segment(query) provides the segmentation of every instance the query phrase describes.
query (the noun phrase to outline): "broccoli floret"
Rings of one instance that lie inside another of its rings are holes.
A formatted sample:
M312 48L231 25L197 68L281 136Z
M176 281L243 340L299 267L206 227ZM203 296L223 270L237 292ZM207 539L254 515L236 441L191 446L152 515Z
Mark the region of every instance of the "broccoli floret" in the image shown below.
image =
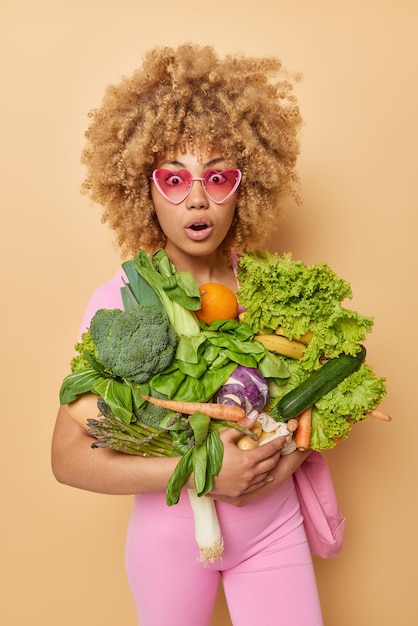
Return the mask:
M116 376L123 377L140 384L148 381L156 374L166 369L173 359L176 350L178 339L165 314L158 306L151 304L141 304L124 311L117 309L101 309L96 312L90 323L90 334L95 346L95 356L102 365Z
M145 423L157 428L165 417L169 411L165 408L159 407L147 401L137 405L135 402L133 408L135 417L141 422ZM167 399L166 395L160 393L153 389L150 389L150 395L159 398Z

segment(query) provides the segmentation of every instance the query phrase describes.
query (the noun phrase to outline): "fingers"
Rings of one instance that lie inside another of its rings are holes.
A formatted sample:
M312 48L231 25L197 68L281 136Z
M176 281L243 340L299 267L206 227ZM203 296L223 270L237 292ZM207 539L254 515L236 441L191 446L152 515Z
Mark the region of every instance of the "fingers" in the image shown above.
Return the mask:
M259 414L256 410L252 410L247 416L247 417L239 421L239 424L244 427L249 429L252 428L257 420Z
M252 482L248 486L243 493L250 493L258 490L263 487L269 483L273 480L273 475L269 472L263 472L255 477Z
M273 452L275 453L268 456L268 457L257 462L253 465L251 483L258 482L266 478L270 473L274 471L280 458L280 450Z
M248 455L249 453L253 454L254 462L260 462L274 455L282 449L287 440L287 436L278 436L270 441L253 449L249 451L245 451Z
M239 492L224 494L226 493L213 492L207 495L212 498L222 502L224 502L237 507L242 507L255 501L277 486L273 476L270 472L259 477L259 479L254 481L246 486L240 489Z
M240 450L235 441L241 436L240 432L233 428L229 428L220 434L224 445L224 457L223 464L220 474L215 480L215 487L212 491L212 496L230 502L235 499L240 502L248 498L250 493L251 498L256 498L263 492L272 488L270 483L274 482L274 478L281 454L281 450L286 440L286 436L278 437L263 445L250 450ZM258 416L257 412L253 412L244 420L239 421L242 426L249 428L254 424Z
M245 453L259 451L255 458L264 459L282 448L287 439L288 438L279 436L266 443L250 451L246 450ZM224 431L221 436L224 443L230 442L234 442L242 436L242 432L235 428L231 428ZM250 412L246 418L244 418L238 422L241 426L247 429L251 429L256 422L259 414L255 411Z
M224 445L225 454L232 455L236 463L242 463L243 467L250 468L257 471L257 474L268 471L277 464L280 452L286 441L287 437L283 436L277 437L262 445L250 450L240 450L236 444L236 440L243 435L241 432L233 428L230 428L220 434ZM257 419L247 418L250 424Z
M251 429L254 425L257 420L258 416L258 411L252 411L249 415L238 422L239 425L247 429ZM230 428L222 433L222 438L225 442L230 441L232 442L242 436L242 432L235 428Z

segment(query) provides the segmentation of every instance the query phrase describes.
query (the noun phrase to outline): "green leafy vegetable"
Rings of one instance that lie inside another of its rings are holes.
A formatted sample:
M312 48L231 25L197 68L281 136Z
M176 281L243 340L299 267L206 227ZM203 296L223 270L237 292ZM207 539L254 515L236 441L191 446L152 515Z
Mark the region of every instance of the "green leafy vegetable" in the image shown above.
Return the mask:
M170 364L174 356L177 345L177 335L170 325L166 316L156 305L148 304L140 304L125 311L117 309L101 309L96 312L90 323L90 333L95 346L95 356L100 363L116 377L126 378L134 382L141 383L149 381L152 376L166 369Z
M275 332L278 327L288 339L298 339L308 332L311 338L301 359L285 358L289 377L267 377L269 389L269 398L265 411L280 420L277 407L280 399L306 381L311 372L319 370L324 362L343 354L355 355L366 336L372 329L373 319L342 306L342 300L353 297L349 283L338 276L325 264L307 266L302 261L294 261L289 253L281 256L267 252L245 253L239 260L238 273L240 284L238 300L246 309L245 321L254 333L260 330L267 333ZM312 410L312 430L310 447L318 451L334 447L336 439L348 437L353 424L366 418L368 413L378 406L386 394L385 379L376 377L371 367L364 362L359 369L314 403Z
M59 396L60 404L66 404L74 401L78 396L91 390L95 383L100 377L94 369L87 369L85 370L75 371L65 377L61 385Z
M372 329L373 319L342 307L342 301L353 296L349 283L339 277L325 264L306 265L300 261L294 261L289 253L282 256L266 252L245 253L239 260L238 275L240 286L238 293L238 301L247 309L245 320L253 331L274 332L280 325L283 329L284 335L290 339L297 339L309 331L313 331L313 336L301 360L302 366L309 370L319 367L321 356L333 357L343 353L355 355L358 350L358 346Z
M156 406L142 397L147 396L198 402L210 401L238 366L259 371L268 384L269 398L265 410L273 415L280 398L296 387L326 360L342 353L354 355L372 326L372 319L344 308L341 303L352 295L350 286L325 265L308 266L292 260L289 254L282 257L265 252L246 253L239 261L238 276L241 287L238 293L239 302L247 309L246 321L222 320L209 324L199 321L195 313L202 306L199 290L194 277L187 272L178 272L162 248L150 258L143 249L122 265L127 279L121 289L124 310L98 310L76 348L77 354L71 361L71 373L63 381L60 392L60 403L71 403L81 394L91 391L100 396L98 405L103 417L89 421L90 433L95 439L92 448L108 448L142 456L180 456L166 489L167 505L176 504L189 477L193 474L195 487L188 492L195 520L196 538L204 562L209 563L222 555L223 541L213 499L203 497L213 489L214 479L220 472L223 458L222 429L233 427L253 439L255 434L234 422L211 420L205 413L197 412L188 417ZM364 418L365 413L378 405L385 392L384 379L377 379L369 366L363 364L358 371L314 403L312 414L311 448L321 450L335 446L335 439L348 436L352 424ZM257 331L274 332L280 325L288 339L297 339L309 331L314 332L301 360L297 361L274 354L253 338Z
M135 255L132 261L124 262L123 267L127 275L134 269L145 280L158 296L163 306L171 325L179 336L183 334L189 335L198 334L200 330L199 322L193 311L198 310L201 306L201 300L198 286L191 274L176 271L174 266L169 260L165 250L159 249L150 260L145 251L141 249Z
M196 412L190 416L189 421L190 427L192 428L196 444L201 445L204 443L208 434L210 423L210 417L204 413L200 412Z

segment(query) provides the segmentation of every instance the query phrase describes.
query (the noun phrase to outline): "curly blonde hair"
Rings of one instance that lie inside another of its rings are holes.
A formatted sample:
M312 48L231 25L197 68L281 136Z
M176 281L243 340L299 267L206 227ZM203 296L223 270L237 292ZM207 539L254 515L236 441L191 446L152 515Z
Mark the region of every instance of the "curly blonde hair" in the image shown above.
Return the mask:
M82 162L88 170L81 190L94 202L103 206L102 221L115 231L117 243L123 254L131 257L140 246L151 252L165 244L165 237L158 224L150 197L150 176L157 160L178 149L195 151L217 149L227 161L234 163L243 172L233 224L223 244L224 249L240 250L259 245L280 215L280 203L283 197L291 195L297 198L298 178L295 167L299 149L298 132L302 121L291 83L287 77L278 78L283 68L278 58L254 58L236 54L219 58L211 46L184 44L176 48L158 47L145 54L143 65L129 77L123 77L119 84L108 86L100 108L90 111L91 122L86 133L87 142L82 154Z

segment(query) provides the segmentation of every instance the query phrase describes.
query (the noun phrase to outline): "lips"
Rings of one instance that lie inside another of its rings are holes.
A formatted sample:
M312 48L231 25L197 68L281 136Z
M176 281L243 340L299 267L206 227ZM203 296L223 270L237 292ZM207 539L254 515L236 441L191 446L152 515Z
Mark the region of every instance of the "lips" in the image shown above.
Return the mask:
M186 233L190 239L196 240L200 240L204 239L209 236L213 229L213 224L208 218L204 217L196 217L188 221L185 227Z

